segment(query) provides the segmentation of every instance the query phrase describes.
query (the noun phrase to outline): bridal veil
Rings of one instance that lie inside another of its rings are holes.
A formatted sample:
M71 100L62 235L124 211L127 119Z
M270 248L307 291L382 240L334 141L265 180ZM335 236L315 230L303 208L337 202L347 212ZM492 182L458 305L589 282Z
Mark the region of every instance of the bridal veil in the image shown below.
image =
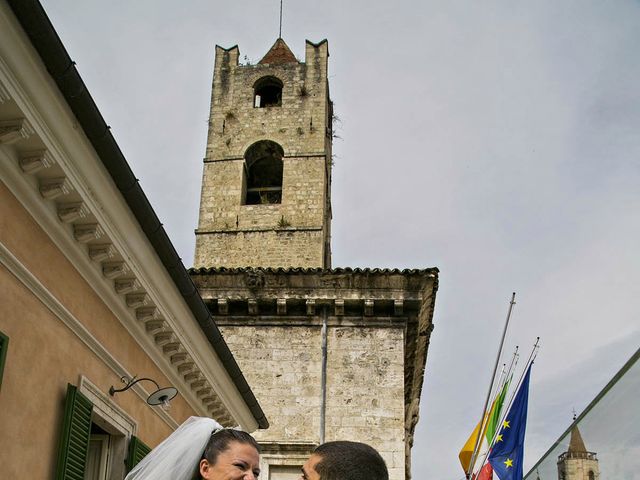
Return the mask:
M155 448L126 476L125 480L191 480L197 469L207 443L212 433L222 428L214 419L201 417L191 417L181 425L174 432Z

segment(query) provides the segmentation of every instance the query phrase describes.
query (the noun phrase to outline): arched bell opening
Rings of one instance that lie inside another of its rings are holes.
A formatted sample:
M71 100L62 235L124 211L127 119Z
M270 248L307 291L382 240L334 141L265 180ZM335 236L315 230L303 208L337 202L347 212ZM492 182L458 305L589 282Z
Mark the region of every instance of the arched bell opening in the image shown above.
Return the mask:
M280 106L282 103L282 93L283 85L282 81L275 77L271 76L260 78L254 85L254 107L258 108L262 108L276 106Z
M251 145L246 151L244 156L245 162L245 177L246 183L244 204L248 205L269 204L280 204L282 200L283 164L284 149L277 143L270 140L262 140Z

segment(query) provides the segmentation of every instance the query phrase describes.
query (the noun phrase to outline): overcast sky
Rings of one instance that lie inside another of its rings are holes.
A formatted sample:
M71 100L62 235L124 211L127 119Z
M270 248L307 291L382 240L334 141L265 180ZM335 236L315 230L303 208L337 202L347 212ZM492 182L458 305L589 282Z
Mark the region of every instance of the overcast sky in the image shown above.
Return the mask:
M526 352L540 335L542 347L532 374L525 467L532 465L569 425L573 408L580 412L640 345L640 41L640 2L619 0L435 1L326 0L321 2L285 0L283 37L299 59L304 57L304 40L329 39L331 93L340 122L333 179L333 266L440 268L441 274L413 462L415 479L458 479L463 475L456 455L479 417L511 292L517 291L517 303L507 341L508 353L517 343ZM278 29L278 1L159 0L43 0L44 6L125 155L187 266L192 264L206 134L215 43L227 47L238 44L243 56L256 63L276 40Z

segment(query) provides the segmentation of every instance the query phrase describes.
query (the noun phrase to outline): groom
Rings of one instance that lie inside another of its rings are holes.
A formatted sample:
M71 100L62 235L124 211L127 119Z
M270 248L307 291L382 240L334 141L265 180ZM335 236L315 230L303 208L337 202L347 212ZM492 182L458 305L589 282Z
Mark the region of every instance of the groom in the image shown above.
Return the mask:
M370 446L363 443L346 441L334 441L323 444L316 448L302 468L301 480L389 480L387 468L384 461L378 452Z

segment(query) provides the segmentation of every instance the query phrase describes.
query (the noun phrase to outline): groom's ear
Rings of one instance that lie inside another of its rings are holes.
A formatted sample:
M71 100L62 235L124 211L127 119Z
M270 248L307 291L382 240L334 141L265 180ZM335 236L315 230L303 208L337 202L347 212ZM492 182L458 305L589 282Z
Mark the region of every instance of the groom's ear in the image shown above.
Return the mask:
M209 479L209 471L211 467L211 466L207 459L202 459L199 464L199 470L201 478L206 479L204 480Z

